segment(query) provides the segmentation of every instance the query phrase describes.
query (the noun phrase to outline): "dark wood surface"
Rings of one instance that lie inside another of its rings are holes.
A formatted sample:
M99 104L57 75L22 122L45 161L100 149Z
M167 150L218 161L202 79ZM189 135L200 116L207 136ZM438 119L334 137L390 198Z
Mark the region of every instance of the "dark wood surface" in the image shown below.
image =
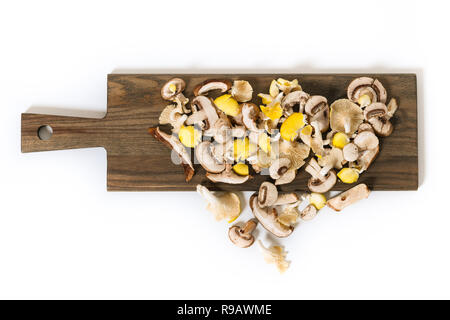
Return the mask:
M148 128L157 125L159 114L168 103L160 97L160 87L170 78L176 76L183 78L187 84L185 94L192 99L192 90L198 83L211 78L240 79L249 80L255 90L253 102L259 104L260 99L255 95L260 92L267 92L272 79L280 77L288 79L298 78L303 90L313 95L324 95L330 103L337 99L346 97L346 89L351 80L363 74L270 74L203 75L111 74L108 78L108 101L106 117L99 119L46 115L26 113L22 114L22 152L29 152L96 147L104 147L107 151L107 187L109 191L138 191L193 190L199 182L215 190L256 190L261 182L270 178L266 176L255 175L249 182L239 185L214 184L205 178L205 172L200 165L195 165L196 173L189 183L185 182L182 167L172 163L170 150L147 133ZM416 190L418 186L417 102L416 74L364 74L379 79L387 89L388 98L396 97L400 107L392 120L395 126L393 134L389 137L380 139L381 146L379 155L368 171L361 175L358 183L364 182L373 190ZM305 190L309 175L301 168L294 182L280 187L283 191ZM48 140L40 140L37 134L38 128L47 124L53 128L53 136ZM350 186L338 182L333 190L347 190Z

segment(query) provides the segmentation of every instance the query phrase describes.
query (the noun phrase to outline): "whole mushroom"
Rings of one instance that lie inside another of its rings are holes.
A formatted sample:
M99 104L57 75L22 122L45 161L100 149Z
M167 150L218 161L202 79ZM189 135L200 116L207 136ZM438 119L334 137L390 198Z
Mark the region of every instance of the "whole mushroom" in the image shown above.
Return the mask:
M229 228L228 236L232 243L241 248L245 248L249 247L253 244L255 239L252 233L255 229L258 223L252 219L248 221L242 228L236 225Z
M308 188L313 192L320 193L324 193L328 191L336 184L337 178L335 171L331 169L325 175L321 174L322 168L313 157L309 162L307 166L305 167L305 171L309 173L312 177L308 181Z

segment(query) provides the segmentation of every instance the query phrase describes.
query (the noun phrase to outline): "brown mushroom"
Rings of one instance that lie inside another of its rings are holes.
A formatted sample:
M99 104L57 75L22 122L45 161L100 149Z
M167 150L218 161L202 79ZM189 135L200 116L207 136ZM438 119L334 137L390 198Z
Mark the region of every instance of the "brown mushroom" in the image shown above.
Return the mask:
M257 194L253 194L250 198L250 201L249 201L251 209L255 217L267 231L278 237L286 237L290 235L294 229L292 226L288 227L283 225L277 221L278 215L278 211L274 208L262 208L258 203L258 198Z
M370 193L370 191L366 184L358 184L350 189L341 193L337 196L328 200L326 205L336 211L340 211L346 207L360 200L364 199L368 197Z
M162 142L171 149L174 150L181 160L181 164L184 170L186 182L190 181L194 173L194 169L190 157L185 148L177 138L173 136L160 131L159 127L154 128L149 128L148 131L153 137Z
M210 98L203 96L198 96L192 100L192 104L197 111L198 112L203 111L206 117L207 118L204 118L205 123L204 130L207 130L211 128L216 122L219 118L216 107L215 106L213 102Z
M319 128L322 133L328 131L330 121L329 116L330 112L329 111L329 107L326 98L322 96L316 95L311 97L306 103L305 108L305 113L308 115L309 123L317 122L319 124Z
M273 162L269 169L270 177L275 180L278 179L282 176L289 170L291 162L288 158L280 158L273 161Z
M199 162L202 167L208 172L215 173L219 173L225 170L225 163L219 163L214 157L211 150L213 145L210 141L203 141L195 148L195 152L196 158Z
M241 112L242 114L242 121L247 129L251 131L257 132L261 131L257 126L257 120L259 119L260 115L260 108L253 103L243 103Z
M219 90L223 93L227 91L231 88L231 81L227 80L219 80L211 79L205 81L198 85L194 88L193 92L195 96L206 95L211 91L215 90Z
M386 116L382 117L378 117L376 116L369 119L368 122L372 125L373 129L377 135L384 137L391 135L394 129L392 124Z
M255 239L252 233L255 229L258 223L254 220L252 219L248 221L245 224L242 228L236 225L229 228L228 236L232 243L241 248L245 248L249 247L253 244Z
M184 80L179 78L172 78L165 83L161 89L161 95L164 100L168 100L172 101L185 89L185 85L186 85Z
M309 173L312 177L308 181L308 188L313 192L320 193L324 193L328 191L336 184L337 178L336 174L334 170L330 170L324 175L320 174L322 169L315 159L313 157L309 162L307 166L305 167L305 171Z
M361 77L353 80L349 85L347 91L347 95L350 100L358 103L363 107L375 102L380 102L385 103L387 98L387 93L385 89L379 80L366 77Z

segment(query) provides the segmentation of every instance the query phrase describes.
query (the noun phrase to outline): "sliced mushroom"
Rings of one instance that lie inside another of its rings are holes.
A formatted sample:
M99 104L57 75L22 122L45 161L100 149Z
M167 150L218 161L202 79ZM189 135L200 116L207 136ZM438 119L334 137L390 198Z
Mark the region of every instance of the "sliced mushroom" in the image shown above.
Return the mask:
M282 100L281 105L284 110L294 109L293 108L294 106L298 104L299 106L299 112L303 113L304 111L305 106L307 102L310 97L306 92L302 91L293 91L286 95Z
M368 120L368 122L372 125L373 129L377 135L384 137L391 135L394 129L392 124L386 116L382 117L373 117Z
M259 107L252 103L243 103L242 106L242 111L243 122L246 128L251 131L257 132L262 131L257 127L257 123L256 123L260 116L260 111Z
M217 183L220 182L230 184L240 184L244 183L250 179L251 177L250 175L244 176L237 175L232 169L232 167L229 163L225 165L225 170L220 173L206 173L206 177L213 182Z
M253 89L249 82L244 80L235 80L231 89L231 95L239 102L247 102L251 100L252 99Z
M397 100L395 98L391 98L388 105L387 106L387 115L388 119L392 118L396 111L397 111L398 107Z
M194 105L198 111L197 112L203 111L204 112L206 116L204 130L207 130L214 126L216 122L219 118L216 107L215 107L213 102L210 98L203 96L198 96L192 100L192 105Z
M168 100L172 101L185 89L185 85L186 85L184 80L179 78L173 78L171 79L165 83L161 89L161 95L164 100Z
M216 160L212 154L211 147L212 149L212 143L209 141L203 141L196 147L195 151L196 157L202 167L208 172L215 173L219 173L225 170L225 165L224 163L220 163Z
M262 208L258 203L258 198L257 194L253 194L250 198L250 206L253 213L255 217L267 231L278 237L286 237L290 235L294 229L293 227L287 227L281 224L277 220L278 214L276 208Z
M294 169L298 169L304 165L305 161L304 161L309 155L310 151L310 147L306 144L295 141L289 141L282 139L279 145L279 151L281 156L289 158L291 162L290 168Z
M366 184L358 184L350 189L327 201L327 206L331 208L336 211L340 211L346 207L360 200L364 199L368 197L370 193L370 191Z
M380 102L385 103L387 98L387 93L385 89L379 80L366 77L360 77L352 81L348 87L347 92L348 99L360 103L362 107L364 107L374 102Z
M318 164L323 167L320 172L320 174L325 175L327 174L329 170L334 168L337 169L341 169L343 164L345 163L344 157L342 149L336 148L337 147L333 147L331 148L327 148L322 156L318 159Z
M238 226L232 226L229 230L228 235L232 243L241 248L245 248L249 247L253 244L255 239L252 233L255 229L258 223L254 220L252 219L248 221L245 224L242 228Z
M290 168L290 169L280 176L280 178L276 179L275 184L276 185L281 185L290 183L295 179L296 175L296 170L292 168Z
M360 173L367 170L374 160L378 154L379 152L379 146L376 147L376 148L363 151L359 156L357 161L357 165Z
M240 200L239 196L234 193L229 192L221 193L213 193L204 186L200 185L197 185L196 189L199 194L208 202L207 209L214 214L215 219L218 221L224 219L230 220L235 219L240 215L241 209L240 204Z
M359 133L358 133L354 139L353 142L358 148L361 151L372 149L376 148L379 144L379 140L376 135L372 132L368 131L364 131Z
M363 123L362 122L358 128L357 133L359 133L363 131L369 131L374 132L374 131L370 123L364 122Z
M347 99L339 99L332 103L330 107L330 126L334 131L343 132L347 134L351 134L355 132L363 121L363 112L361 108L357 105L351 101Z
M329 127L329 107L327 103L327 99L322 96L316 95L310 97L305 106L305 111L308 116L310 123L315 122L319 123L319 128L322 133L327 131Z
M211 79L205 81L198 85L194 88L193 92L195 96L206 95L211 91L215 90L219 90L223 93L227 91L231 88L231 81L227 80L219 80Z
M269 169L270 177L275 180L278 179L282 176L289 170L291 162L288 158L279 158L273 162Z
M315 159L313 157L309 162L307 166L305 167L305 171L309 173L312 177L308 181L308 188L313 192L324 193L330 190L336 183L337 179L336 174L334 170L330 170L324 175L320 174L322 169Z
M290 193L279 194L277 199L276 200L273 204L274 206L278 205L282 205L291 204L295 203L299 201L299 197L296 193L292 192Z
M357 160L359 156L359 150L357 146L353 143L350 143L343 147L343 156L346 161L352 162Z
M159 127L154 128L149 128L148 131L154 138L162 142L171 149L174 150L181 160L181 164L184 170L186 182L190 181L194 173L194 169L190 157L185 148L177 138L173 136L160 131Z
M300 216L302 220L308 221L313 219L313 218L317 216L318 211L314 205L310 204L309 204L300 212Z
M278 193L277 189L275 185L267 181L261 184L259 189L258 196L258 203L261 208L263 208L274 205L278 198Z

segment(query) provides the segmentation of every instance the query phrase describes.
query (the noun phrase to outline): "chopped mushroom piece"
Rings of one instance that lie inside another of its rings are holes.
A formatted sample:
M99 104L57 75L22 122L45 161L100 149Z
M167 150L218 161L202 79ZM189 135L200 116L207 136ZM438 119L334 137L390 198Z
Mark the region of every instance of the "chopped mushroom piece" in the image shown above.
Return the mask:
M280 178L276 179L275 184L276 185L281 185L290 183L295 179L296 175L296 170L292 168L291 168L285 172Z
M279 158L273 162L269 169L270 177L275 180L281 178L279 177L283 176L290 168L291 161L287 158Z
M361 108L357 105L351 101L347 99L340 99L333 102L330 107L330 125L332 129L339 132L343 132L347 134L351 134L355 132L363 121L363 112Z
M315 159L313 157L309 162L307 166L305 167L305 171L309 173L312 177L308 181L308 188L313 192L324 193L330 190L335 184L337 180L336 174L334 170L330 170L324 175L320 174L322 169Z
M322 133L327 131L329 128L329 115L330 115L328 103L326 98L322 96L316 95L310 97L305 106L305 111L308 116L309 123L317 122L319 124L319 128Z
M303 113L307 102L310 97L306 92L302 91L293 91L286 95L282 100L281 105L283 109L284 110L288 110L290 111L288 115L292 114L293 107L298 104L299 106L299 111L297 112Z
M391 98L391 99L387 106L387 113L388 119L392 118L396 111L397 111L398 107L397 100L395 98Z
M359 156L359 151L357 146L353 143L348 143L343 149L343 156L346 161L352 162L357 160Z
M361 77L353 80L348 87L347 94L348 98L354 102L358 102L362 107L364 107L374 102L379 102L386 103L387 94L385 89L379 80L366 77Z
M274 205L278 198L278 193L277 189L275 185L267 181L261 184L259 190L257 200L258 198L258 202L259 206L263 208Z
M360 200L367 198L369 195L370 191L366 184L359 184L354 187L327 201L327 206L331 208L336 211L340 211L346 207Z
M280 156L288 158L291 162L290 168L294 169L298 169L304 165L305 161L304 161L309 155L310 151L310 147L304 143L300 143L296 141L287 141L283 139L279 144L279 148Z
M261 130L257 128L257 123L256 123L260 116L260 109L255 104L251 103L243 103L241 112L242 114L242 119L243 123L247 129L251 131L258 132Z
M198 85L194 88L193 92L195 96L206 95L211 91L215 90L219 90L223 93L227 91L231 88L231 81L227 80L207 80L202 83Z
M317 215L318 211L316 207L314 205L310 204L304 208L300 213L300 215L301 219L307 221L311 220Z
M299 197L296 193L292 192L290 193L279 194L277 199L276 200L273 204L274 205L283 205L295 203L299 201Z
M368 131L365 131L358 133L356 137L354 138L353 143L362 151L376 148L379 144L379 140L377 136L372 132Z
M181 161L181 166L182 164L184 170L186 182L190 181L194 173L194 169L190 157L185 148L180 141L176 137L172 136L160 131L159 127L154 128L149 128L148 131L154 138L162 142L171 149L176 152L176 154L180 157Z
M318 159L318 164L323 167L320 172L322 175L326 175L330 169L341 169L345 161L344 158L343 152L342 150L338 148L332 147L331 149L329 148L325 149L325 151L323 155Z
M258 204L258 198L257 194L253 194L250 198L250 206L252 211L254 215L258 220L264 228L274 235L278 237L286 237L290 235L294 229L293 227L287 227L281 224L277 221L278 215L278 211L274 208L269 208L271 207L263 208Z
M217 183L220 182L230 184L241 184L249 180L251 177L250 175L244 176L237 175L232 169L232 167L229 163L225 165L225 170L220 173L206 173L206 177L213 182Z
M363 151L361 155L359 157L357 161L358 169L359 167L359 172L361 173L366 170L367 170L378 154L379 152L379 146L376 147L376 148Z
M241 248L245 248L249 247L253 244L255 239L252 233L255 229L257 225L257 223L254 219L250 219L252 220L247 221L245 225L242 228L238 226L232 226L229 230L228 235L232 243Z
M219 163L214 157L212 153L213 144L209 141L203 141L196 147L195 152L196 157L202 167L208 172L215 173L219 173L225 170L225 163Z
M249 82L244 80L235 80L231 89L231 95L239 102L247 102L251 100L252 99L253 89Z
M285 260L287 254L281 246L273 246L269 248L265 247L261 241L262 240L258 240L258 242L263 253L265 261L270 264L275 264L277 268L280 273L284 273L288 268L290 263Z
M296 224L299 217L300 217L300 213L298 211L297 207L293 206L287 206L278 216L277 220L278 222L286 227L292 227Z
M373 117L368 120L368 121L372 126L377 135L384 137L391 135L393 131L393 126L392 124L387 117Z
M198 96L192 100L192 105L196 106L196 110L197 109L199 113L202 109L206 116L205 125L204 130L207 130L213 127L218 119L219 119L216 108L214 105L213 101L209 98L204 96Z
M240 200L239 196L234 193L228 192L220 194L213 193L206 188L206 187L201 185L197 185L196 189L199 194L208 202L207 209L214 214L215 219L218 221L223 219L232 220L236 219L240 215L241 209L240 204Z

